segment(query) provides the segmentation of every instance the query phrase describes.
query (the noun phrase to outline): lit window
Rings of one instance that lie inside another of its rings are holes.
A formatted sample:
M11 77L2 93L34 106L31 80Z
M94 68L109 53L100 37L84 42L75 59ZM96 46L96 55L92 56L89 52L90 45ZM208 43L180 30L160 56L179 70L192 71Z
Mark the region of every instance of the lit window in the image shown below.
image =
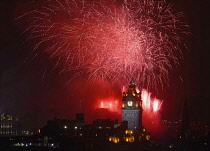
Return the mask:
M128 128L125 132L126 136L128 133L128 135L132 135L133 133L133 131L129 129Z
M124 108L126 106L125 103L122 103L122 107Z
M129 136L131 137L125 137L125 141L128 142L134 142L134 136Z
M139 107L139 103L137 101L136 103L136 107Z
M150 135L146 135L146 140L150 140Z
M109 137L109 141L110 141L114 143L119 143L119 138L117 137Z

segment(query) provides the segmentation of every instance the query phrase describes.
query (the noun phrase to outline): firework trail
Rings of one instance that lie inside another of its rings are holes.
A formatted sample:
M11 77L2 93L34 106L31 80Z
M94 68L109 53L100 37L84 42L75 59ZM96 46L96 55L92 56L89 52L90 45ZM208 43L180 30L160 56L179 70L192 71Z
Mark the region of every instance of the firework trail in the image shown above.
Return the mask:
M30 35L27 39L35 42L33 50L40 53L45 53L51 58L57 60L57 64L63 67L64 72L73 71L77 75L87 76L89 80L102 79L110 82L119 81L128 83L132 78L143 87L152 87L163 86L168 80L168 75L174 65L179 65L179 60L183 57L181 48L184 46L182 36L189 34L186 32L187 26L182 20L183 14L173 9L172 5L168 4L164 1L144 0L127 0L120 2L113 0L88 1L70 0L60 1L62 0L49 0L45 2L41 1L34 4L34 8L30 11L17 18L27 18L28 28L23 32Z
M163 101L160 100L156 98L151 97L151 92L146 91L148 90L143 89L141 92L142 106L143 109L146 114L154 114L158 113L161 108ZM113 112L119 112L121 108L121 106L119 104L120 100L117 98L112 97L108 96L108 97L102 99L98 99L97 101L96 108L104 108L108 109Z
M141 93L142 104L143 112L142 117L143 115L142 121L143 119L143 126L147 128L152 134L153 135L160 136L164 129L161 124L161 115L160 113L163 101L153 96L152 93L144 89L143 88L140 92L138 88L136 88L137 93ZM113 94L97 98L96 102L94 104L95 110L98 110L97 115L99 120L100 119L101 119L109 117L114 117L118 119L121 119L122 114L121 109L122 108L121 103L121 98L115 97L113 97ZM125 92L127 92L128 88L127 89L125 85L123 88L122 86L122 93Z

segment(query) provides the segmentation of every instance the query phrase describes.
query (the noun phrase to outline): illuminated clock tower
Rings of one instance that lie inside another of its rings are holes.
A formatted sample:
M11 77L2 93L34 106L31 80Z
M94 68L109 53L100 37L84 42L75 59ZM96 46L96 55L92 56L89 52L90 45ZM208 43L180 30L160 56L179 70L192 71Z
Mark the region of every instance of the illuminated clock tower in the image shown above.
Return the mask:
M141 95L140 91L138 94L136 91L136 85L132 79L129 84L128 92L127 93L123 92L122 107L122 121L127 121L128 123L128 128L137 132L141 132L142 130L142 104Z

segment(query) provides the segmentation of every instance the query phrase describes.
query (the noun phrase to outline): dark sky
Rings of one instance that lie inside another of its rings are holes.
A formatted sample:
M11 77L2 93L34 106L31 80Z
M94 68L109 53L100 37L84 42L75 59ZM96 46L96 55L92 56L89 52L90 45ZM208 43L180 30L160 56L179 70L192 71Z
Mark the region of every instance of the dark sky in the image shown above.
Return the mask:
M87 102L81 107L77 101L68 102L68 97L86 101L83 97L87 94L79 90L80 88L88 90L88 88L82 88L82 84L85 81L79 80L79 83L73 83L69 86L65 85L69 75L57 76L59 69L54 69L44 55L39 57L33 58L29 50L30 48L30 43L24 44L24 37L20 35L21 31L14 19L17 14L15 14L20 3L24 4L25 0L1 0L0 5L0 15L1 21L0 28L1 34L0 38L1 43L0 48L0 113L6 112L14 115L20 119L24 124L30 127L39 127L43 125L47 119L53 118L53 116L57 116L61 118L74 118L74 114L85 110L86 106L90 106L91 102ZM189 49L189 53L186 53L184 61L180 63L180 74L183 78L183 82L176 83L176 80L171 80L171 89L167 90L170 93L161 95L164 101L161 113L163 118L174 119L179 119L182 106L185 99L189 102L190 114L191 121L206 121L210 122L210 102L210 57L209 53L210 49L210 26L209 3L207 0L199 1L183 0L174 1L171 3L173 3L177 9L183 11L190 26L191 36L187 42ZM104 95L103 90L94 90L87 93L92 93L96 92ZM122 93L117 90L116 92Z

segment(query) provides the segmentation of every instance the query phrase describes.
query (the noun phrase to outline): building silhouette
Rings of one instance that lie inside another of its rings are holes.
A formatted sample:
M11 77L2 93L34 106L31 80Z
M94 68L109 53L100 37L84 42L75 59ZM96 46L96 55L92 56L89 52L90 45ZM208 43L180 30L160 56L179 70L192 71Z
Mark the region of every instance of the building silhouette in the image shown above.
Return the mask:
M122 107L122 121L128 121L128 129L138 132L142 132L142 107L141 92L137 93L136 89L136 85L132 79L129 84L128 92L127 93L123 92Z
M0 135L5 136L9 136L13 135L13 124L12 115L7 114L3 113L0 118Z

